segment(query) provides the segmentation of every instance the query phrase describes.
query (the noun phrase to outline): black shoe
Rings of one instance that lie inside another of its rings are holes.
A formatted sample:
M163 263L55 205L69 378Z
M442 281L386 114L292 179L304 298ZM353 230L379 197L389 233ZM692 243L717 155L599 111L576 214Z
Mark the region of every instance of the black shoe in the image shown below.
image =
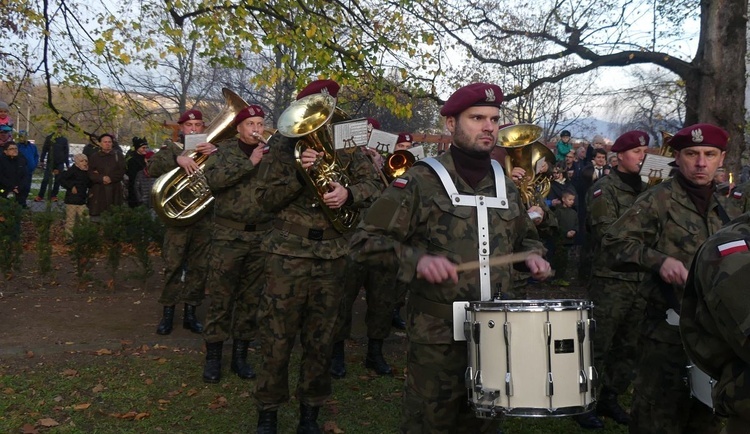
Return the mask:
M215 342L213 343L206 343L206 360L203 373L203 380L207 383L218 383L221 378L221 363L223 346L223 342Z
M617 423L621 425L628 425L630 421L630 416L619 404L617 398L617 394L609 390L603 390L596 406L596 414L603 417L608 417L612 419Z
M300 404L300 418L297 430L297 434L321 434L323 433L318 425L317 420L320 407L314 407L303 404Z
M195 315L196 306L185 304L184 307L183 328L189 330L194 333L203 333L203 326L197 319Z
M368 339L368 350L365 362L365 367L373 370L379 375L392 375L392 369L385 360L382 353L383 339Z
M345 344L343 340L334 343L332 355L332 361L330 371L332 378L337 379L341 379L345 377L347 372L345 364Z
M258 417L257 434L277 434L277 410L270 410L268 411L259 411Z
M173 329L173 322L175 310L175 305L169 306L163 306L163 316L158 325L156 333L160 335L167 335L171 333Z
M588 429L604 429L604 424L602 420L598 418L594 411L591 411L586 413L574 416L575 421L578 423L581 428Z
M395 308L392 313L392 327L397 329L400 330L405 330L406 328L406 324L405 322L400 315L400 310L399 308Z
M247 357L249 340L234 340L233 345L231 367L231 371L237 374L237 376L243 379L251 379L257 377L251 365L247 363Z

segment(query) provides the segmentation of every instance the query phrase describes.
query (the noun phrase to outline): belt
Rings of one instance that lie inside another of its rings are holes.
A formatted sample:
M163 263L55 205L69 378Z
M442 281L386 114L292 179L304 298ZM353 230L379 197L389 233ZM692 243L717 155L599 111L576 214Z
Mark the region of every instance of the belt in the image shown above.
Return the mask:
M285 221L277 221L279 220L273 222L273 226L277 229L302 237L318 241L334 239L342 237L341 233L332 228L320 229L315 229L293 224Z
M453 305L431 301L416 295L410 294L408 298L408 304L420 312L445 320L452 321L453 319Z
M258 224L247 224L224 218L216 216L214 218L214 222L223 226L229 227L229 228L241 231L250 232L264 231L270 229L273 223L269 222Z

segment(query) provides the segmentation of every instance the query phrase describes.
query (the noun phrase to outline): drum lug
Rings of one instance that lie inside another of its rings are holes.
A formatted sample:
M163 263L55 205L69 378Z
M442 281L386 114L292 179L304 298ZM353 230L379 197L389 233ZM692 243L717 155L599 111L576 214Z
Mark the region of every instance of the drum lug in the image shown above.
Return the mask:
M585 331L584 321L580 319L577 323L577 331L579 347L579 392L584 393L588 391L588 381L586 377L584 362L584 356L583 347L585 339L586 332Z
M465 377L465 387L468 389L472 389L473 372L471 366L470 366L466 368Z
M472 328L472 324L471 322L467 320L468 321L464 321L463 328L464 326L464 336L466 340L467 341L471 341L472 336L471 333Z
M547 377L546 392L547 396L553 396L554 394L554 383L553 376L552 372L548 372Z
M472 339L475 344L479 345L480 343L480 324L478 323L474 323L473 326L473 334Z
M513 391L513 385L512 381L511 374L510 372L506 372L505 377L505 388L506 396L513 396L514 392Z

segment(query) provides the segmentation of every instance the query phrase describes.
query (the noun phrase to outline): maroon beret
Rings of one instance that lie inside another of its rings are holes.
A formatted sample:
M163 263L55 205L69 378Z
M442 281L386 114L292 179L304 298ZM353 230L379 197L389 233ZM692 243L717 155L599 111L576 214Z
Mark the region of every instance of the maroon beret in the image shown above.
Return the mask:
M248 118L253 117L258 117L265 118L265 114L262 108L258 105L252 104L245 108L240 111L235 117L232 124L236 127L243 121Z
M646 132L635 130L629 131L619 136L615 141L610 150L612 152L624 152L639 147L649 145L650 137Z
M368 117L369 118L366 118L369 125L368 126L368 131L370 131L373 129L380 129L381 125L380 124L376 119Z
M195 109L191 109L183 113L180 117L176 123L181 124L188 121L189 120L203 120L202 114L201 111Z
M303 97L319 93L326 93L335 98L336 98L340 87L334 80L327 79L325 80L317 80L310 83L297 95L296 100L303 98Z
M713 125L705 123L700 123L684 128L678 131L669 141L669 145L675 150L679 151L685 148L695 146L709 146L718 148L722 151L726 151L728 140L728 134L725 130Z
M405 142L412 143L413 141L413 136L411 133L403 132L399 134L396 143L400 143Z
M144 154L144 158L146 159L150 159L156 153L152 151L148 151Z
M468 108L474 106L490 106L499 108L503 100L503 94L501 88L497 85L485 83L473 83L459 89L452 94L442 108L440 114L444 116L456 116Z

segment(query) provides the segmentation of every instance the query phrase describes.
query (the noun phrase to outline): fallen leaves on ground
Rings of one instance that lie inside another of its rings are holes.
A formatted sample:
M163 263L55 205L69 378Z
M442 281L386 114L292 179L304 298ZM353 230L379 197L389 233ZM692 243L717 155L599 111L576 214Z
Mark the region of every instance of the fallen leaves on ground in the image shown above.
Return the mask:
M38 425L40 425L46 427L54 427L59 425L59 423L55 420L51 418L43 418L38 421Z
M338 427L336 423L333 421L326 421L324 424L323 431L326 433L340 434L344 434L346 432L345 431Z
M130 411L126 413L111 413L110 416L120 419L127 420L141 420L150 416L150 413L144 412Z
M78 373L77 370L71 369L66 369L62 371L62 375L68 377L73 377L77 376Z
M213 402L209 404L208 408L211 409L215 409L227 407L228 403L226 397L222 396L218 396Z

